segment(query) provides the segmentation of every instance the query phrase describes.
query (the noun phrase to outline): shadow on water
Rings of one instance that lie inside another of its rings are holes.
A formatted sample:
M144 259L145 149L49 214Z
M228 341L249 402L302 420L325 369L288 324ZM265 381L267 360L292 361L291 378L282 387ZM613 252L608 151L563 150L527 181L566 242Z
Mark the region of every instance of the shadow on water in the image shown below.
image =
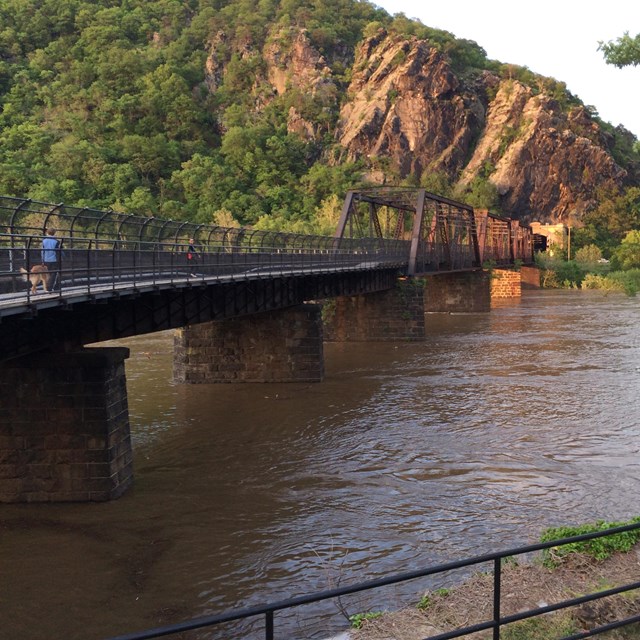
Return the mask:
M640 356L639 302L634 299L581 292L527 293L519 304L501 304L489 314L427 315L428 338L424 343L330 344L325 346L327 377L322 384L175 385L171 380L172 336L168 332L124 341L133 351L127 370L136 480L134 488L115 503L90 505L3 505L0 511L0 540L4 589L0 601L3 612L0 638L100 638L196 616L276 600L532 541L544 526L602 519L623 519L636 514L627 499L640 490L638 455ZM281 624L289 630L287 637L324 637L346 625L335 603L289 615ZM370 608L394 608L419 597L424 582L341 604L352 614ZM189 637L254 637L250 628Z

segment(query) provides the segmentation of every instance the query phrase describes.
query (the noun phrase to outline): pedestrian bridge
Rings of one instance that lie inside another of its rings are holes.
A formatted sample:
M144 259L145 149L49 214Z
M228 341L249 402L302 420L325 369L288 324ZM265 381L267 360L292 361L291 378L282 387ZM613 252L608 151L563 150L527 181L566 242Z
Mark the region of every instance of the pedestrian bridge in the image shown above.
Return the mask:
M386 188L348 192L334 236L329 237L221 227L0 196L0 361L4 362L0 375L0 459L10 461L0 474L0 502L102 500L118 497L133 481L124 363L128 349L84 347L94 343L173 328L177 329L174 378L181 382L319 381L323 378L322 336L343 340L424 339L424 310L441 310L428 302L448 298L449 310L488 311L489 279L483 266L511 268L533 262L531 230L517 222L421 190ZM48 228L57 229L60 291L31 290L23 274L41 263L41 239ZM318 302L332 301L323 319ZM190 240L194 239L195 260L188 260Z
M5 197L0 198L0 217L4 231L0 236L0 319L4 324L0 342L0 360L59 344L94 342L179 326L199 321L208 314L193 314L193 297L221 295L208 319L222 319L299 303L307 300L374 291L392 287L398 275L411 277L478 270L484 265L507 266L532 263L532 236L529 228L518 223L421 190L401 189L375 189L348 193L335 236L328 237L220 227ZM41 287L33 294L21 272L41 263L41 242L45 230L54 226L60 245L59 273L62 289L48 294ZM139 321L145 306L139 305L137 319L123 320L120 309L123 299L142 297L153 310L157 322ZM296 299L285 296L277 303L283 279L302 288ZM91 325L86 324L86 306L100 304L112 309L91 315ZM190 237L198 249L193 267L187 264L186 256ZM173 309L158 310L159 297ZM161 314L174 316L173 321L160 320ZM252 300L251 286L261 297ZM187 294L197 288L198 296Z

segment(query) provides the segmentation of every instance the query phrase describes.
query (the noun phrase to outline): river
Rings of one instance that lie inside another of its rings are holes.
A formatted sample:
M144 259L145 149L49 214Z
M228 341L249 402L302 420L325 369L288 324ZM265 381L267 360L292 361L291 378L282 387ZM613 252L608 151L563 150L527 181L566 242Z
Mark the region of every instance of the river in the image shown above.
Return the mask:
M544 526L628 518L639 513L640 480L640 300L598 292L526 291L521 301L503 303L487 314L427 315L428 339L423 343L325 344L326 380L319 384L176 385L171 381L172 333L161 333L119 342L132 348L127 370L135 475L134 488L115 502L98 504L0 505L0 637L4 640L92 640L254 604L263 603L536 541ZM283 638L324 638L347 626L334 603L275 619ZM374 606L396 608L407 599L417 601L422 584L343 604L351 615ZM187 638L260 637L252 627L181 636Z

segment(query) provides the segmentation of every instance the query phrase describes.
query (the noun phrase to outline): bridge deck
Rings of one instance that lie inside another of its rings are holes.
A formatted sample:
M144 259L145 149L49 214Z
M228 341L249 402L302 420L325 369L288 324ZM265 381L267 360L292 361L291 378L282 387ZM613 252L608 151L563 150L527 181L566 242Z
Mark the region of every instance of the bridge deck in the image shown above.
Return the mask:
M350 271L369 271L379 269L396 269L400 271L407 266L401 262L373 260L366 260L350 265L329 266L325 263L289 266L283 265L277 266L267 265L229 274L211 274L180 272L146 272L117 275L116 279L103 279L87 280L82 284L68 284L63 279L61 291L47 292L39 288L35 294L30 292L29 285L25 282L23 291L0 294L0 317L19 314L32 314L40 310L90 301L106 301L124 296L131 296L170 289L187 288L246 281L306 276L310 274L317 275L335 274Z

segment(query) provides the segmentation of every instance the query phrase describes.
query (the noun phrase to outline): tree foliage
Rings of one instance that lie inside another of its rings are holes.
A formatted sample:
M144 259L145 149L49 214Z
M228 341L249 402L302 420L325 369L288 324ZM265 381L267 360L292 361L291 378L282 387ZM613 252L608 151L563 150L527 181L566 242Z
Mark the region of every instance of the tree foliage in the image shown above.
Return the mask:
M575 236L576 246L583 246L589 244L596 244L603 252L608 257L621 241L628 231L640 229L640 187L630 187L621 194L604 191L598 194L599 205L582 217L583 227Z
M612 258L612 265L614 269L625 271L640 268L640 230L632 230L627 233L619 246L614 252Z
M624 32L623 36L614 41L605 42L599 41L599 49L603 52L606 63L620 68L628 66L637 66L640 62L640 33L634 37L630 36L628 32Z

